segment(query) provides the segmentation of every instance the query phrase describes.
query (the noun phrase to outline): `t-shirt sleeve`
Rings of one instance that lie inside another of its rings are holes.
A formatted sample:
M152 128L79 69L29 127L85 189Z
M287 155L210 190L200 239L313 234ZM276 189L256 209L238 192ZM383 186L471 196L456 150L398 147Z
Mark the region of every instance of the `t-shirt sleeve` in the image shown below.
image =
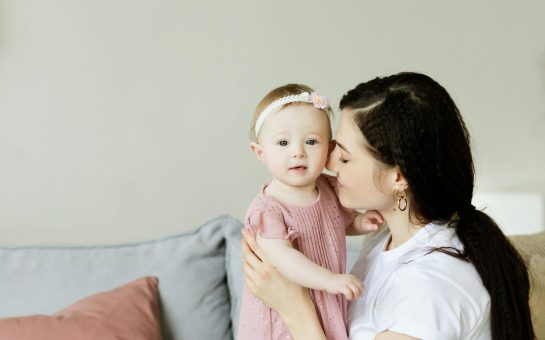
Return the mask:
M462 335L462 329L470 327L466 314L464 313L472 307L470 302L464 294L458 288L439 276L435 276L431 273L419 272L411 272L398 275L394 274L384 288L377 301L381 301L376 306L377 323L381 332L387 330L425 340L442 339L446 340L453 339L460 339Z
M281 208L273 202L266 202L247 216L246 227L250 229L255 237L259 233L260 237L275 239L290 239L290 233L285 223L283 214Z
M350 226L353 222L358 213L356 210L343 207L340 203L338 198L339 194L339 188L336 176L332 176L325 174L320 175L324 177L329 186L333 189L335 194L337 203L340 208L340 212L343 219L343 223L345 227Z

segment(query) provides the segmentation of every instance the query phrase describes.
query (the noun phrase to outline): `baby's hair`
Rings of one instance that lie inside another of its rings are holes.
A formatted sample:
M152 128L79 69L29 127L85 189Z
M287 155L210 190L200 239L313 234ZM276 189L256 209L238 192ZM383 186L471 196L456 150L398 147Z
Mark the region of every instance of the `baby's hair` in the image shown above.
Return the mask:
M255 130L256 121L263 110L271 103L281 98L292 95L298 95L304 92L312 93L315 90L306 85L300 84L286 84L272 90L260 101L256 107L252 117L249 135L251 141L257 142L257 138ZM331 121L333 113L330 107L324 110L327 116L329 124L329 137L332 138ZM286 104L281 109L291 105L297 104L298 105L304 104L313 105L309 103L295 102Z

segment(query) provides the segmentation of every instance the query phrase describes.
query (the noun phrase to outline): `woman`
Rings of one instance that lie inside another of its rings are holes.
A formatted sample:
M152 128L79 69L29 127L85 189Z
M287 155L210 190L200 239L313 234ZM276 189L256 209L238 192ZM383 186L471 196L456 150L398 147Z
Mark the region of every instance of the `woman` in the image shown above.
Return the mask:
M385 225L365 242L362 252L352 271L365 282L364 296L350 304L348 331L351 339L534 339L528 302L529 284L527 269L522 259L492 219L471 205L474 183L474 169L467 128L456 106L444 88L427 76L414 73L401 73L362 83L344 95L340 103L341 116L337 133L337 144L330 157L328 168L338 174L340 204L348 208L379 210L386 221ZM251 237L245 233L243 244L245 281L252 292L280 314L295 339L326 339L308 292L285 279L267 262Z

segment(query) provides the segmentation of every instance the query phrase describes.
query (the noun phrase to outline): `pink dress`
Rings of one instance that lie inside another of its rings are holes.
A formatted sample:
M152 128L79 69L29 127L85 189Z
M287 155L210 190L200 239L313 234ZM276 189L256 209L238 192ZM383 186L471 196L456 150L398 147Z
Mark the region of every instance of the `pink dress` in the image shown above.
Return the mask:
M356 213L351 210L344 209L340 204L336 192L336 178L323 174L317 179L318 198L312 205L305 207L297 207L283 204L276 199L264 194L265 186L249 206L245 221L245 227L251 229L255 236L258 230L262 237L291 240L294 247L317 264L336 273L345 273L346 260L345 228L352 223ZM292 339L291 335L278 314L269 308L251 293L249 289L244 285L237 335L237 340L261 340ZM347 302L342 294L334 295L323 291L309 290L313 299L326 336L328 340L347 340Z

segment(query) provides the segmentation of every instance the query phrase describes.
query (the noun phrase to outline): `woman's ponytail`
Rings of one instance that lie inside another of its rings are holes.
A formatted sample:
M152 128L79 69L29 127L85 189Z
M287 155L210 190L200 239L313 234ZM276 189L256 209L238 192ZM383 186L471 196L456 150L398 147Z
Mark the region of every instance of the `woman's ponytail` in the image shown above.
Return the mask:
M460 217L456 225L457 235L464 246L463 257L474 265L480 276L490 296L491 306L491 323L492 339L534 339L535 337L532 325L529 304L529 291L530 287L527 268L521 256L495 222L485 213L470 207L470 208L459 212Z

